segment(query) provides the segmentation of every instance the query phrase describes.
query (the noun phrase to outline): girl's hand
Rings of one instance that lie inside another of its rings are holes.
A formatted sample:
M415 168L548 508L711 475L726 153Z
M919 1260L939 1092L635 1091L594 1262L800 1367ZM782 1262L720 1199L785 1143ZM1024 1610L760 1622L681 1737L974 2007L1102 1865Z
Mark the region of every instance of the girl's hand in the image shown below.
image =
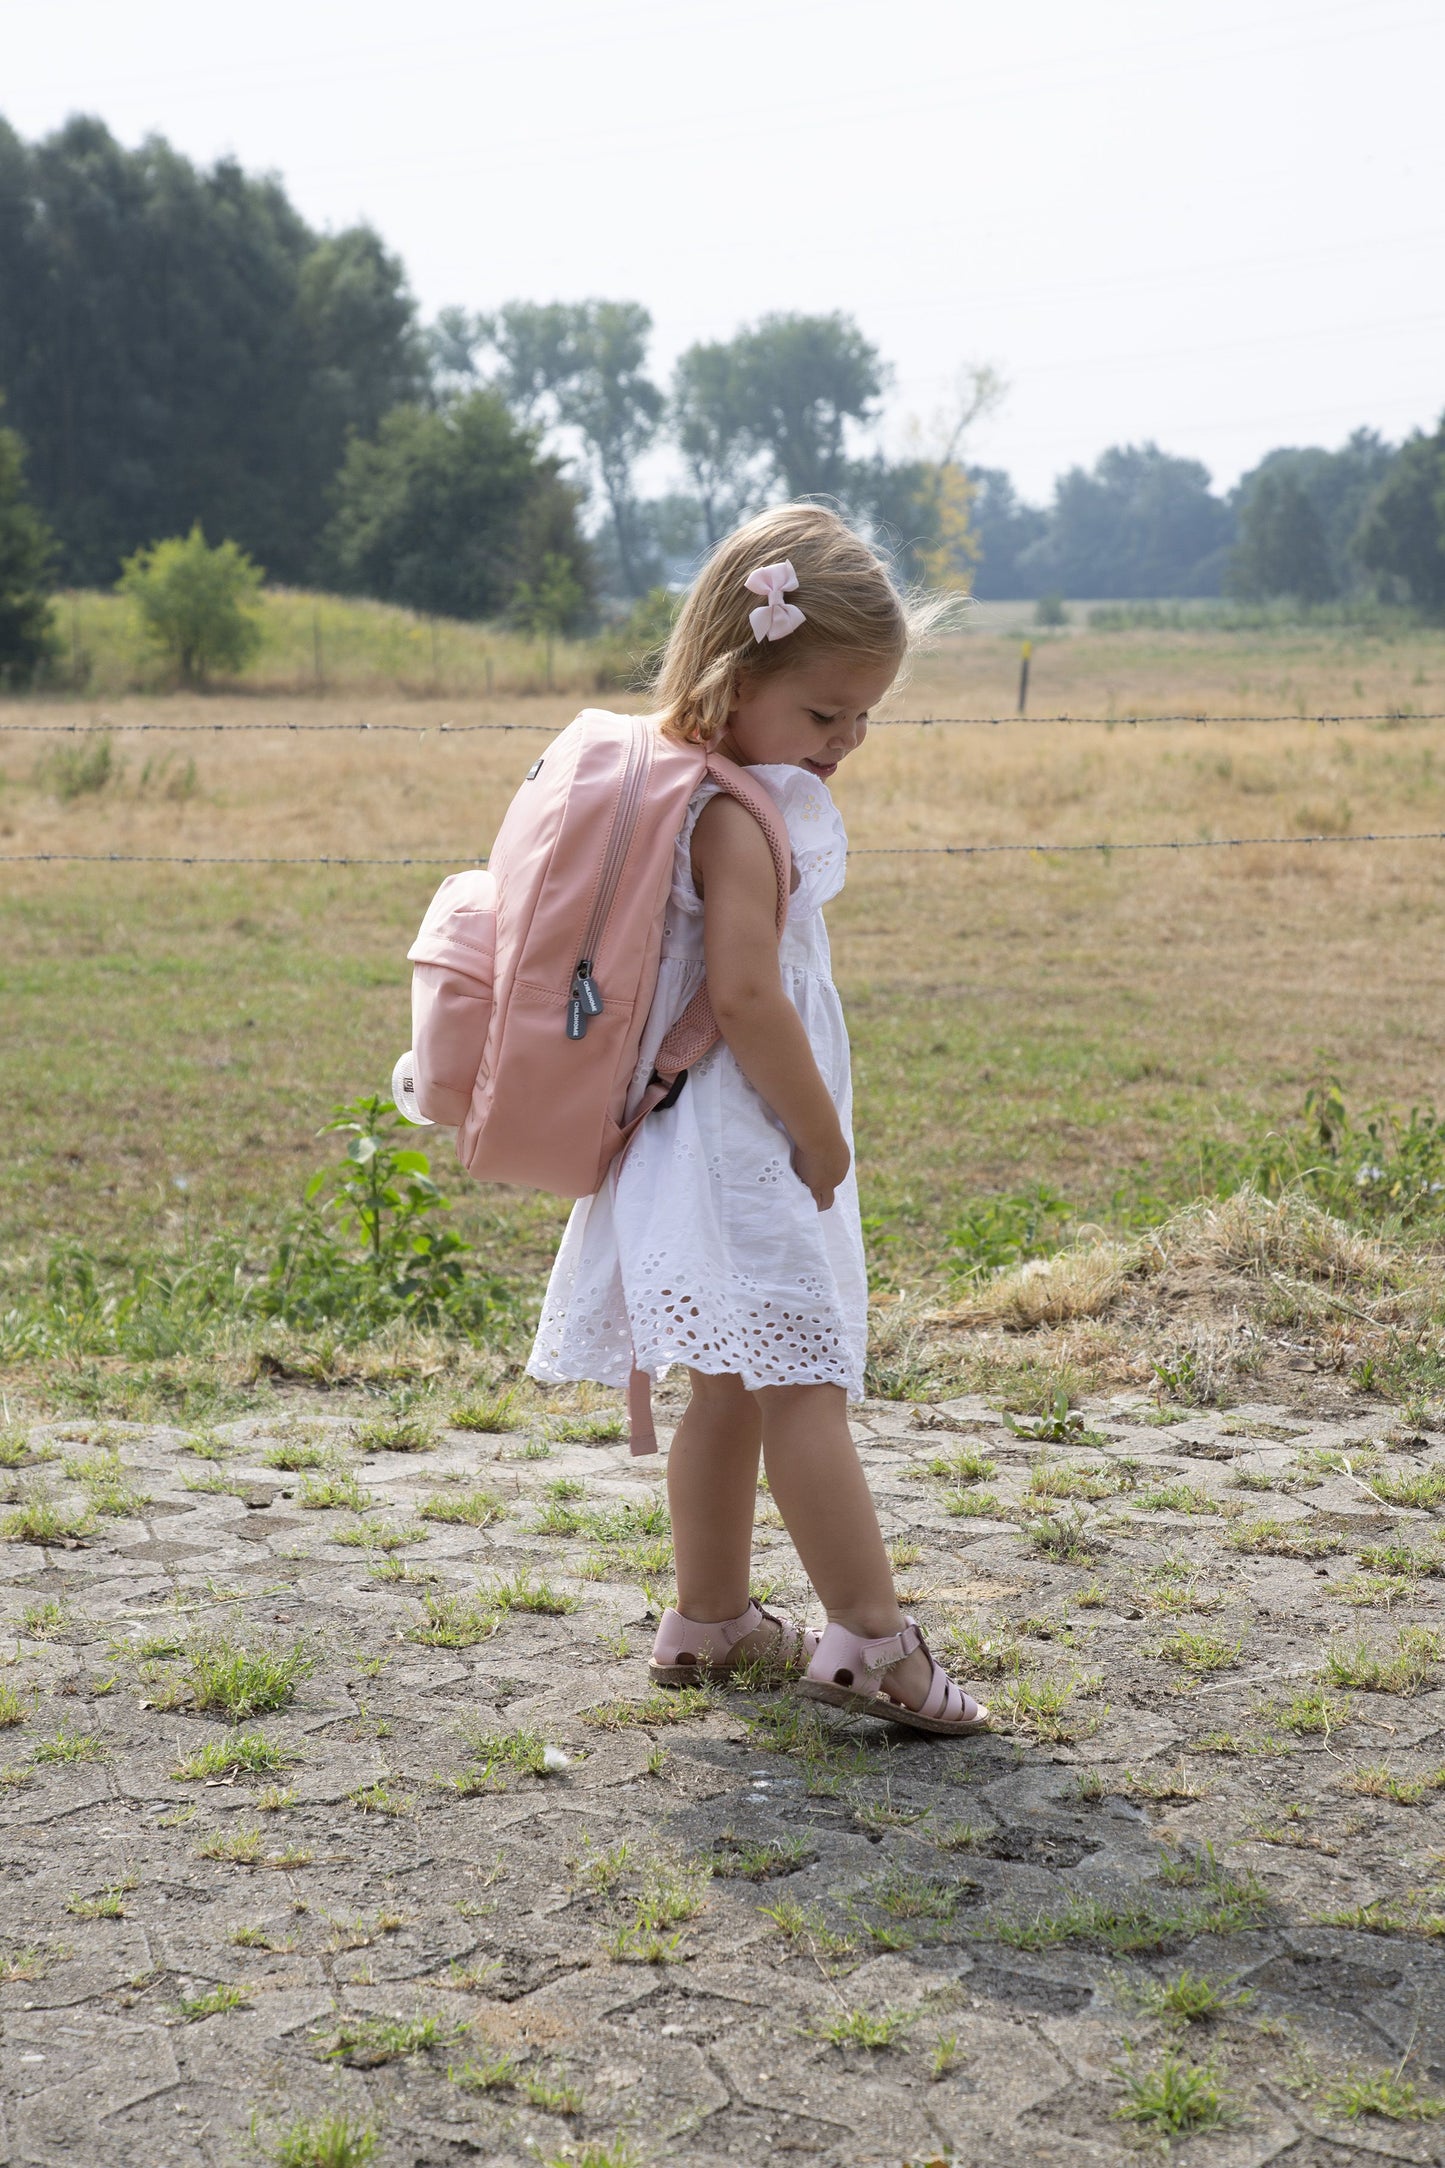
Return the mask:
M795 1144L791 1157L793 1169L811 1192L820 1212L827 1211L833 1205L835 1192L846 1176L851 1162L851 1156L847 1145L840 1134L824 1146L805 1147Z

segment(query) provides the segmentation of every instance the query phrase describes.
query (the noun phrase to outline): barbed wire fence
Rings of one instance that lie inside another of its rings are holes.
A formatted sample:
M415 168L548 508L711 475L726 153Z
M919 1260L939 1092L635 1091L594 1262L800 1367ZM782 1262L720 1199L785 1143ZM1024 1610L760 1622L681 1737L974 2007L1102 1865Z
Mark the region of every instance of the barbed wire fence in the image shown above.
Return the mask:
M238 722L9 722L0 716L0 735L128 736L145 734L228 735L268 733L295 734L452 735L525 732L557 735L561 726L541 721L484 721L471 723L335 722L272 720ZM1299 725L1403 724L1445 720L1445 711L1386 710L1353 713L1270 713L1221 715L1195 711L1114 715L1041 714L973 716L930 716L873 719L868 728L1026 728L1042 726L1098 727L1112 730L1153 726Z
M1101 856L1170 852L1445 842L1445 830L1076 841L1072 842L954 843L902 846L850 846L849 857ZM1116 729L1272 725L1332 727L1445 721L1445 712L1388 709L1364 712L1219 714L1191 711L1130 715L927 716L877 719L869 728L965 728L992 729L1060 726ZM523 721L428 724L302 721L272 718L253 722L11 722L0 716L0 734L109 738L134 734L207 735L344 733L425 737L528 732L558 735L556 723ZM337 853L302 855L34 851L0 853L0 863L431 868L487 865L488 858L461 850L448 854L369 855Z

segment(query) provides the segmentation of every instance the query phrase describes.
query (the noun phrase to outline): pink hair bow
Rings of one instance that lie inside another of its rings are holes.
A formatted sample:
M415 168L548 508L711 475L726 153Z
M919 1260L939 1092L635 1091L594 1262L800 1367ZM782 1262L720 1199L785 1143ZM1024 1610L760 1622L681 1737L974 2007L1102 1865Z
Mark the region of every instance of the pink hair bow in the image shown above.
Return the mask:
M805 612L782 599L785 594L797 588L799 583L791 562L786 561L756 568L746 576L744 583L746 589L765 598L764 602L749 613L749 620L756 642L785 638L805 622Z

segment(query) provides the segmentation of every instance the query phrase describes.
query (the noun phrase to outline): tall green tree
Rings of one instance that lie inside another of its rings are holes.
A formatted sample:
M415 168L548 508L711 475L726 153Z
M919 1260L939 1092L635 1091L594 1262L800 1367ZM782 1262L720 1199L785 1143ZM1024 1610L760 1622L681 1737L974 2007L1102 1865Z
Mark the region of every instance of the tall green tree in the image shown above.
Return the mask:
M265 559L276 578L307 577L327 511L325 492L351 430L371 431L389 406L424 389L424 358L400 265L364 227L322 240L308 228L275 180L249 176L231 159L202 171L157 137L129 151L97 120L78 117L33 147L0 122L0 383L29 447L32 488L58 537L64 574L76 582L108 583L122 557L163 534L187 531L196 519Z
M329 575L337 586L434 613L474 619L501 615L512 605L521 584L535 592L545 584L555 604L565 572L572 582L565 621L553 607L554 629L568 630L585 616L593 589L590 555L577 523L578 495L561 477L560 461L539 452L539 431L520 424L497 393L482 389L438 409L414 405L393 408L372 439L352 438L342 469L326 546Z
M1313 523L1296 507L1290 515L1297 530L1317 523L1318 534L1305 545L1317 560L1321 542L1327 567L1310 575L1311 600L1346 593L1365 585L1365 576L1354 549L1363 512L1390 469L1395 450L1372 430L1358 429L1335 451L1316 446L1275 448L1241 479L1232 498L1239 522L1241 545L1264 522L1251 511L1255 494L1272 477L1285 477L1307 500ZM1245 593L1304 593L1302 586L1259 585L1248 554L1240 561L1237 551L1228 577ZM1277 498L1270 519L1279 518Z
M652 322L649 312L639 303L591 300L573 304L509 303L490 324L490 336L502 363L498 388L524 419L541 419L576 433L586 464L610 514L618 566L625 591L635 595L646 585L635 478L636 464L656 436L665 401L645 370Z
M1233 538L1234 520L1228 505L1211 493L1209 472L1201 463L1167 454L1153 443L1106 449L1090 471L1074 467L1057 480L1047 530L1019 559L1019 568L1038 592L1099 598L1139 598L1218 593L1226 551Z
M1369 570L1398 585L1416 606L1433 615L1445 615L1445 418L1445 414L1433 434L1415 433L1403 445L1362 521L1358 544L1359 558Z
M745 406L744 383L737 342L701 342L687 349L675 364L667 419L700 508L707 545L711 547L763 500L767 487Z
M790 497L826 495L847 499L854 474L848 444L848 424L867 426L875 420L887 373L880 356L850 316L841 313L813 316L782 312L766 316L733 341L741 437L762 457L774 486Z
M50 595L54 549L52 538L31 502L25 486L22 444L16 432L0 425L0 683L26 682L55 654L57 646Z
M1239 538L1230 554L1224 581L1229 593L1245 598L1292 597L1307 604L1326 600L1336 592L1324 525L1308 493L1291 470L1277 467L1263 473L1244 499L1239 518Z

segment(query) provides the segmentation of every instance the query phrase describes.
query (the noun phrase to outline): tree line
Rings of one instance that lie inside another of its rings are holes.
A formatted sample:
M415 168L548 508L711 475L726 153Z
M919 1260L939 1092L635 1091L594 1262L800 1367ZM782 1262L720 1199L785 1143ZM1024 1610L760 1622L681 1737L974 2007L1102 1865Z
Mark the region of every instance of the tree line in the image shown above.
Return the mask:
M951 409L900 458L878 448L889 365L848 315L777 313L684 352L665 386L649 370L650 315L637 301L514 302L487 316L452 307L423 324L400 262L366 225L321 235L306 224L276 178L248 175L230 158L202 170L156 136L130 151L95 118L77 118L35 145L0 128L0 568L0 648L37 652L34 594L48 583L108 585L138 550L194 529L232 541L276 581L359 593L472 619L509 614L553 631L585 626L600 604L685 579L707 546L748 511L781 496L829 496L894 549L906 574L992 596L1292 595L1313 603L1369 589L1434 610L1445 608L1445 428L1396 448L1361 430L1340 450L1274 450L1227 498L1213 493L1206 468L1148 445L1116 447L1059 477L1048 506L1023 504L1006 473L967 462L967 428L1001 393L990 371L963 370ZM638 478L659 446L670 449L680 486L648 497Z

